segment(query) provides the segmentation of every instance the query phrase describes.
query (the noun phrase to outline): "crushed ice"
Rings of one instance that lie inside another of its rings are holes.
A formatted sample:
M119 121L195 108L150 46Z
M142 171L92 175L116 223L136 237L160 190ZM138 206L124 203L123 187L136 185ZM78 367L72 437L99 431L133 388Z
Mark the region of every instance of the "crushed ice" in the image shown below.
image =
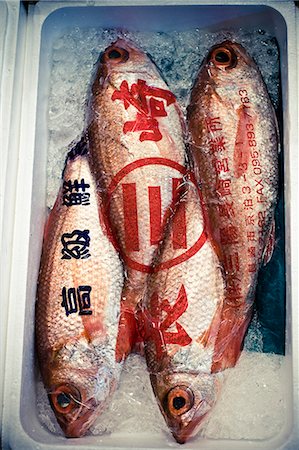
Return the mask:
M278 50L275 39L263 30L249 31L244 30L209 33L197 29L189 31L164 33L136 32L90 28L74 28L67 31L54 42L51 57L51 68L48 105L48 157L47 172L48 178L47 205L50 209L55 201L60 182L67 149L70 143L79 138L83 130L88 89L92 73L100 52L119 37L128 38L150 54L161 71L170 88L175 94L184 111L186 107L190 90L200 65L210 46L228 39L236 40L247 48L261 70L274 106L278 107L279 97L279 73ZM252 352L244 351L236 367L226 371L227 379L220 398L209 418L201 435L210 438L251 439L263 439L274 436L284 423L286 403L283 386L284 357L259 353L262 349L262 338L257 321L255 317L247 335L245 349ZM108 408L91 429L91 433L97 435L125 432L139 433L150 432L170 435L160 413L151 388L145 362L138 355L131 355L125 364L120 384ZM40 421L48 430L57 435L63 434L50 407L42 382L38 379L37 386L38 409Z

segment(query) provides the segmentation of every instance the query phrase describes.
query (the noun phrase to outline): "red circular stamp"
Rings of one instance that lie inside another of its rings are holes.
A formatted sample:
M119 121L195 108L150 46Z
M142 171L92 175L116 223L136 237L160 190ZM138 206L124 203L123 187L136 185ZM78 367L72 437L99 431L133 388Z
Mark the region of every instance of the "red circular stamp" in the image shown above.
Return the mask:
M202 196L193 174L180 164L170 159L158 157L150 157L137 160L130 163L121 169L115 176L108 187L107 192L106 200L104 204L104 216L105 226L108 235L111 241L120 254L127 266L135 270L146 273L151 273L171 268L189 259L199 251L206 241L206 233L204 227L196 240L189 247L187 243L186 230L188 225L184 216L180 220L176 220L176 230L173 231L174 239L173 245L175 249L181 250L179 255L171 259L163 261L156 265L145 264L133 258L132 255L138 254L140 247L139 238L140 234L144 234L146 230L138 229L137 196L136 183L123 183L128 175L141 168L159 165L171 169L172 173L176 173L178 177L172 177L173 192L178 190L178 184L183 177L194 185L202 203ZM161 214L161 191L159 186L148 186L149 222L149 241L148 246L157 246L161 240L162 233L165 225L169 219L173 214L173 210L176 202L174 197L172 204L168 206L162 220L157 218L157 210ZM120 245L115 235L115 227L111 220L110 213L111 201L116 191L122 183L124 221L124 242ZM176 210L175 215L179 215Z

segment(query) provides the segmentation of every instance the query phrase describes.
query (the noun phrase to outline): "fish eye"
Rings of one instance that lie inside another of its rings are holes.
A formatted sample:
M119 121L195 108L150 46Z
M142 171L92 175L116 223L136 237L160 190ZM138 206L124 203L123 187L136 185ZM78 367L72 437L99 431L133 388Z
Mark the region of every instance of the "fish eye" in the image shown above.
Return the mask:
M166 410L170 416L179 416L185 413L191 409L194 404L194 396L190 388L186 386L176 386L168 392L166 396L165 403Z
M127 61L129 57L129 55L128 51L120 47L111 46L111 47L106 50L102 55L101 58L101 62L106 64L109 60L110 63L122 63Z
M59 406L59 407L63 409L68 407L72 401L69 395L65 393L61 393L57 395L57 402Z
M227 69L230 69L236 66L237 62L237 56L233 49L227 46L221 46L213 49L209 56L209 61L213 63L216 67Z
M79 391L75 388L68 385L62 385L55 388L54 391L49 394L51 404L55 411L59 413L66 414L70 412L74 409L78 407L80 402L81 398Z

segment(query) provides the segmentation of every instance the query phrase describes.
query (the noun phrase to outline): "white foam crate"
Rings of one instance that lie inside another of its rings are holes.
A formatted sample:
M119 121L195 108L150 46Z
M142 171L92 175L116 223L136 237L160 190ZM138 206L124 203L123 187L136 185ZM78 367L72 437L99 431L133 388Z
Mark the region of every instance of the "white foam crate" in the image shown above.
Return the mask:
M295 8L293 2L285 1L261 2L253 0L241 3L230 1L223 2L217 1L122 0L116 1L104 1L53 2L43 1L29 8L27 31L22 112L19 143L20 147L17 181L17 192L13 246L12 272L10 281L7 353L5 377L5 392L2 443L4 448L17 449L53 449L76 448L88 449L165 449L169 447L181 447L163 434L135 433L114 433L109 436L87 436L77 439L67 439L52 433L41 425L37 414L34 362L34 312L35 294L46 209L46 177L47 143L45 114L47 109L47 91L43 89L49 81L50 71L45 52L51 48L51 40L61 28L69 26L74 17L79 17L78 25L105 27L136 27L149 30L185 29L206 26L227 26L264 28L277 38L280 50L282 102L284 119L285 194L286 254L287 314L286 359L289 369L286 375L287 397L286 426L270 439L260 440L193 440L184 445L183 449L255 449L274 450L283 449L294 450L298 448L299 439L298 386L298 242L297 235L298 213L298 137L296 51ZM42 35L47 30L47 45L41 49ZM150 20L148 7L152 8L150 18L158 17L160 21ZM74 7L80 14L74 14Z
M0 317L0 424L2 420L3 400L4 368L7 326L9 283L11 260L12 234L14 221L14 210L16 186L16 174L18 159L18 148L16 140L19 128L18 124L19 120L22 89L21 76L22 78L24 40L25 32L25 11L18 0L0 0L0 251L2 261L0 267L0 284L1 288L0 301L1 312ZM14 136L10 136L10 132L12 123L14 128Z

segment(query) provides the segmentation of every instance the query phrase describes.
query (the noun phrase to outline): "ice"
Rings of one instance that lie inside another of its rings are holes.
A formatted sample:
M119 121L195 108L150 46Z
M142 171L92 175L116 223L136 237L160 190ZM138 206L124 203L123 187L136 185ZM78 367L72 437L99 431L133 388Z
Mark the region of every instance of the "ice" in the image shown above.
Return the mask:
M227 370L227 379L221 396L214 409L206 428L204 435L210 438L249 439L266 439L275 436L284 426L286 410L286 401L284 388L286 363L283 356L251 352L243 352L240 359L235 368Z
M225 371L226 379L219 399L209 417L203 430L196 439L206 438L221 439L266 439L274 436L285 426L286 414L285 373L287 369L286 357L278 355L243 351L236 367ZM153 395L145 362L139 355L131 355L126 362L123 371L120 384L107 409L97 421L90 430L92 434L97 435L117 433L159 433L164 436L168 436L168 441L172 440ZM51 409L41 381L38 381L38 408L40 420L45 427L55 434L63 435Z
M212 45L231 39L241 43L250 53L257 63L265 81L274 106L278 108L279 98L279 72L278 49L275 39L263 30L248 31L244 29L215 32L211 33L204 30L195 29L191 31L173 32L165 33L143 32L108 29L85 28L81 29L77 27L67 31L54 42L51 57L51 70L49 91L48 122L49 149L48 158L48 168L52 167L51 173L48 169L48 179L54 180L56 188L48 189L47 205L51 208L55 201L56 195L60 182L67 149L71 142L79 138L84 128L84 120L89 86L94 67L100 54L105 48L119 37L131 40L151 55L172 90L177 97L184 112L189 101L189 94L201 62Z
M51 209L55 201L60 182L66 154L71 143L79 139L84 129L84 120L90 79L100 52L119 37L130 39L150 54L162 73L170 88L176 96L184 112L188 103L189 93L202 60L211 46L228 39L232 39L242 44L256 61L260 69L275 107L279 107L279 71L278 48L275 39L263 30L226 30L214 33L207 30L196 29L182 32L157 33L91 28L65 30L53 44L51 56L51 67L48 102L48 122L47 205ZM285 364L285 358L281 356L262 354L262 336L256 314L246 336L245 349L236 367L226 371L227 379L218 402L207 422L202 435L209 438L252 439L265 439L275 435L283 425L285 418L286 401L283 388ZM169 437L168 442L173 442L153 395L144 359L137 355L131 355L125 363L119 387L115 393L108 408L91 429L92 434L99 435L126 432L141 432L160 433ZM37 382L37 403L40 421L48 430L57 435L63 435L51 409L40 378Z

